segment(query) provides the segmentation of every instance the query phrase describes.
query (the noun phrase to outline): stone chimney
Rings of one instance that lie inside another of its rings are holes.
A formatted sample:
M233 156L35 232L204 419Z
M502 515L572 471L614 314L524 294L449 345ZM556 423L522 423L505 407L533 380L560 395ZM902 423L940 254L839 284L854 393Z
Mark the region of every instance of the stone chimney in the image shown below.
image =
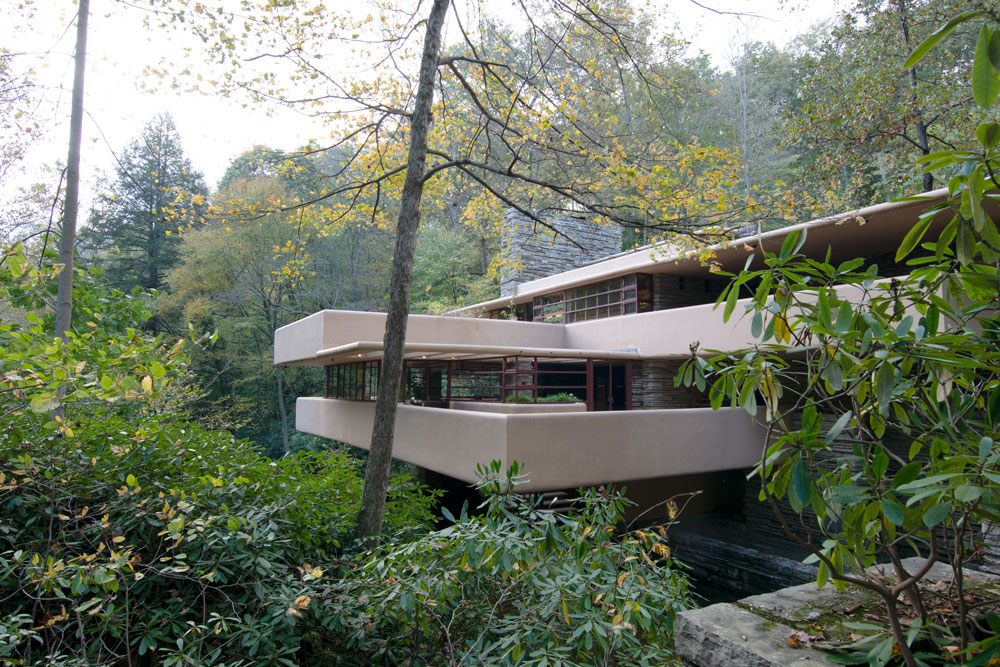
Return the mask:
M621 251L622 233L620 226L612 223L600 225L583 218L564 218L547 220L553 227L577 243L572 242L510 208L506 213L501 234L501 259L503 263L500 286L501 297L514 296L518 284L570 270Z

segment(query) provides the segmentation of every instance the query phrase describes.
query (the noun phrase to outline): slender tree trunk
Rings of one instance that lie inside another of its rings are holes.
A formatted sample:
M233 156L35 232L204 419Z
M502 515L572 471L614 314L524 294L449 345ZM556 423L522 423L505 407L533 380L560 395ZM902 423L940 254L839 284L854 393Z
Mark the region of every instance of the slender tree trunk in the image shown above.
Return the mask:
M739 58L736 71L740 109L740 124L739 131L743 156L744 186L748 197L752 190L752 185L749 164L750 159L749 146L749 123L748 118L749 96L749 84L747 76L747 47L744 42L742 53Z
M459 205L457 200L453 199L447 202L447 208L453 231L461 229L461 222L459 216Z
M410 141L406 172L399 212L396 243L391 274L391 287L384 339L384 350L376 401L373 431L356 534L359 539L374 539L380 534L389 479L397 401L403 368L403 351L409 307L410 292L427 150L427 136L431 120L431 107L443 26L450 0L434 0L427 22L415 103L410 122Z
M55 323L55 335L65 340L71 322L72 301L73 264L78 213L82 127L87 30L89 11L89 0L79 0L76 43L74 81L72 94L70 130L67 169L67 177L64 210L60 241L60 261L64 267L59 276L56 302Z
M77 26L74 79L71 103L71 114L64 210L60 239L60 261L64 266L58 277L55 316L54 335L64 341L71 324L75 242L79 203L79 191L85 68L87 31L89 12L89 0L79 0ZM52 413L53 418L64 419L66 407L59 405ZM65 394L65 386L61 386L58 392L61 399Z
M923 115L918 105L917 91L918 85L916 65L907 70L908 80L910 88L910 98L912 106L915 124L916 140L922 155L926 156L930 153L927 126L923 119ZM900 14L902 32L907 53L911 52L910 36L906 0L898 0L897 4ZM934 189L933 173L923 173L922 180L922 187L925 192Z

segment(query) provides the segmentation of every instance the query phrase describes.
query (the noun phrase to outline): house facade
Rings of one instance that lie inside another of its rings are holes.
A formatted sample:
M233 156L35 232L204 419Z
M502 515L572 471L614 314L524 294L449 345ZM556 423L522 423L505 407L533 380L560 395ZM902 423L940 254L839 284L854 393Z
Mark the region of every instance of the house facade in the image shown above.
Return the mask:
M403 388L398 406L393 456L428 470L465 482L475 482L477 463L521 461L529 481L521 490L539 492L610 483L625 484L639 504L685 490L704 489L700 502L710 508L741 502L743 472L760 461L764 432L744 410L712 410L704 393L673 385L679 366L695 350L737 351L752 343L749 319L734 317L726 324L713 304L726 283L704 263L704 253L686 253L664 246L649 246L582 264L557 273L505 285L506 296L441 316L411 315L408 321ZM385 321L384 313L320 311L275 332L274 363L323 367L326 375L326 395L297 399L296 429L366 449L370 443ZM808 232L801 252L837 262L861 256L878 265L883 276L899 275L903 269L891 262L900 239L931 201L887 203L711 247L711 264L733 273L743 269L752 255L759 266L761 248L775 252L792 229ZM510 253L526 246L512 243Z

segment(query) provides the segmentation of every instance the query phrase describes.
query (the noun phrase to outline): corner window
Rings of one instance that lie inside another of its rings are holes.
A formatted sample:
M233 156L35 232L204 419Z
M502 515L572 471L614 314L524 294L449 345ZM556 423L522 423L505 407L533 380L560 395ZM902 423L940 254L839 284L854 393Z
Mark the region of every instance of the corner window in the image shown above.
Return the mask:
M564 292L534 298L533 321L568 323L652 311L652 281L650 275L640 274L629 275L571 289Z

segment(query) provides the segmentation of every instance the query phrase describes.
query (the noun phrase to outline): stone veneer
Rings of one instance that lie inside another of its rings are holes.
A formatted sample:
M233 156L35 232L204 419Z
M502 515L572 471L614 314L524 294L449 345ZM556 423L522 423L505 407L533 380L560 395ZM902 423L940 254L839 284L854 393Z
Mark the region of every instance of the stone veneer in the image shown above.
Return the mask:
M706 393L700 392L694 387L674 387L674 379L685 359L648 359L632 362L632 403L633 409L661 409L709 407L710 403Z
M1000 576L1000 525L992 522L983 522L982 527L984 551L983 557L984 561L981 569Z
M728 279L714 277L708 278L699 278L670 274L653 274L653 310L662 310L710 303L714 303L728 283Z
M619 252L621 248L621 228L613 224L600 225L585 219L572 218L552 219L547 221L565 237L513 210L509 210L505 217L501 234L501 259L503 263L501 278L501 298L514 295L518 284L564 272ZM578 246L564 237L572 239Z

